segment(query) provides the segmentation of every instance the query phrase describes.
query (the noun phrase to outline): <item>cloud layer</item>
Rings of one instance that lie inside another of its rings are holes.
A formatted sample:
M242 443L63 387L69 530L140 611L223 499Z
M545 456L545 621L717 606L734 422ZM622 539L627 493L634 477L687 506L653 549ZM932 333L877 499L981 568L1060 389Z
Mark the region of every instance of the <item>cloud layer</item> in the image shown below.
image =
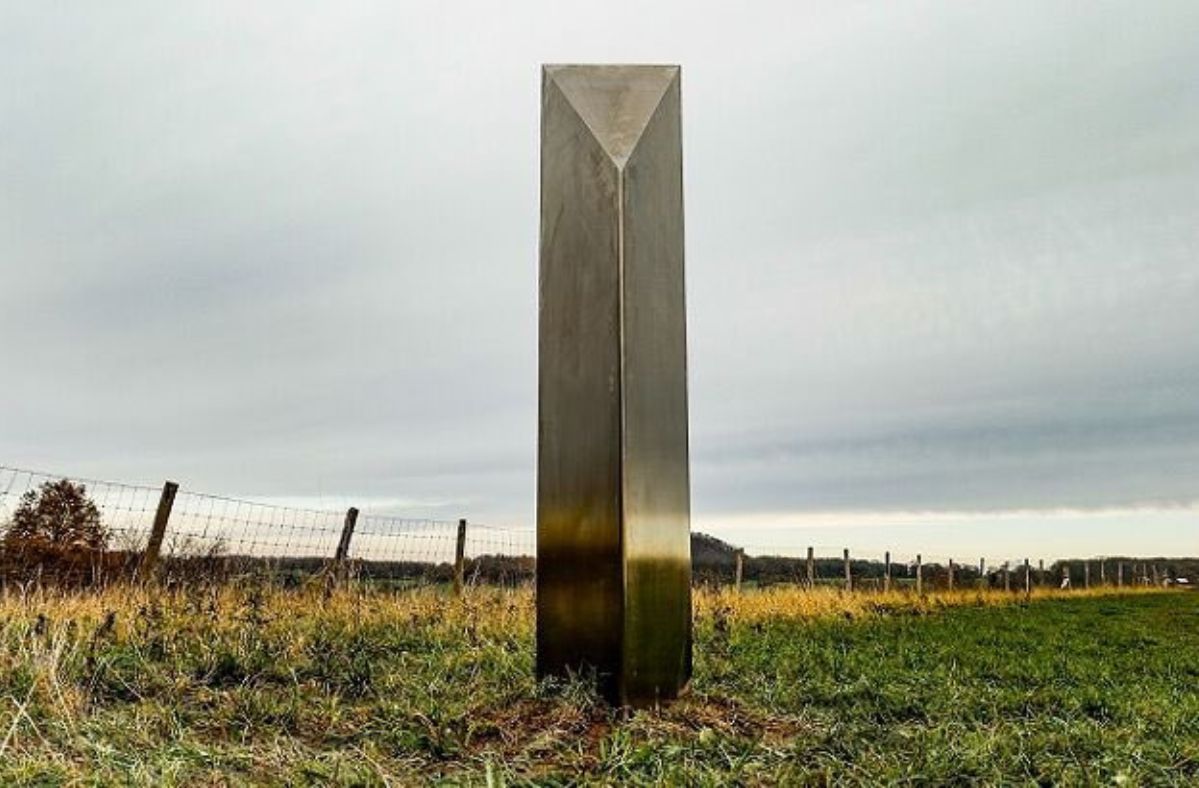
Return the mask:
M415 513L530 522L534 495L538 70L539 62L678 62L683 64L694 503L697 521L713 523L764 513L1029 510L1171 507L1199 500L1199 30L1194 3L1159 3L1151 15L1111 2L1076 9L1040 3L911 3L884 7L838 3L759 5L733 13L686 4L611 5L583 11L552 4L209 5L166 13L155 3L65 13L37 5L0 9L0 311L0 445L6 462L139 481L174 476L192 487L240 495L414 501Z

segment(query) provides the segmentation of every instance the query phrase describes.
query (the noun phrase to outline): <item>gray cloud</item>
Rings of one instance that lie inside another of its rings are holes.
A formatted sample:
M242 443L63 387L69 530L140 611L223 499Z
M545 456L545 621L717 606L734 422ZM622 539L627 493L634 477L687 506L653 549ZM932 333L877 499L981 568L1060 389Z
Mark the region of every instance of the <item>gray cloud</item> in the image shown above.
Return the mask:
M1192 3L1158 3L1150 15L1113 2L1068 6L915 2L890 6L764 4L730 15L685 4L574 9L528 3L419 8L391 4L212 6L168 12L141 2L68 14L34 5L0 11L0 342L0 443L4 462L141 481L174 476L195 488L235 494L427 500L427 512L531 521L535 427L537 65L544 61L675 61L683 63L695 506L698 519L757 512L1043 509L1166 506L1199 500L1199 266L1199 12Z

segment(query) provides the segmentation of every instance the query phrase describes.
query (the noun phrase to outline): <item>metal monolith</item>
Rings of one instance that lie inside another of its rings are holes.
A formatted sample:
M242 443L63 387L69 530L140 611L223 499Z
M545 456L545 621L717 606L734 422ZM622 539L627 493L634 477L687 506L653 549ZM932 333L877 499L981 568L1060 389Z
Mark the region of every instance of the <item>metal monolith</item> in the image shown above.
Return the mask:
M537 674L542 677L594 672L601 692L615 704L646 705L677 696L691 676L691 644L688 437L684 292L680 74L678 66L600 66L550 65L542 70L538 481L537 496Z

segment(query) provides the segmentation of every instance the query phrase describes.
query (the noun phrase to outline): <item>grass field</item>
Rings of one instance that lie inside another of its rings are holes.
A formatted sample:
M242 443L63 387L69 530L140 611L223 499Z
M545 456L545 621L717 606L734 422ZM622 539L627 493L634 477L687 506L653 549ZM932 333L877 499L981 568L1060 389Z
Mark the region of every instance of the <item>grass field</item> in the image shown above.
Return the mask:
M775 590L697 595L696 677L686 699L658 711L623 713L598 702L583 682L539 688L532 677L532 597L528 590L475 589L461 602L434 588L398 594L348 590L332 594L242 588L165 593L116 589L98 593L0 597L0 784L112 783L183 784L270 783L408 784L424 781L471 783L816 783L945 782L1195 783L1199 774L1199 595L1166 592L1046 594L1025 605L1017 595L965 593L924 598Z

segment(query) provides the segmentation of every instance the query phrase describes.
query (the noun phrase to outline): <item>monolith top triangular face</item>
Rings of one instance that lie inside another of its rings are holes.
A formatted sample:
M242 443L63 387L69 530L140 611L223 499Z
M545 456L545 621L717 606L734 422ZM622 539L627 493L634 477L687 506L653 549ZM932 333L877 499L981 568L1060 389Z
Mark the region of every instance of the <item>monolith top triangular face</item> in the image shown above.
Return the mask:
M548 78L552 79L610 157L621 167L626 162L668 88L680 72L677 66L620 65L614 66L575 65L546 65L545 70Z

